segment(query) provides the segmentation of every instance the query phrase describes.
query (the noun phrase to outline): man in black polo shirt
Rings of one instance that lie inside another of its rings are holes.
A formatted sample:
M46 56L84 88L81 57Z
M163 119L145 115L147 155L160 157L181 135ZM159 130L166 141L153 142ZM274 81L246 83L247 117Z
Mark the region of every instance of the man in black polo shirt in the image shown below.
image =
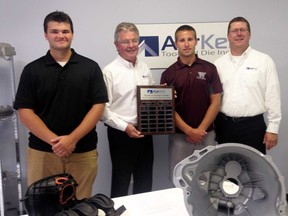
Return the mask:
M21 122L30 130L29 145L27 154L28 162L28 185L46 176L65 172L71 174L79 184L77 191L77 198L80 199L91 196L92 188L97 172L97 134L95 130L96 125L102 114L106 103L108 101L106 89L101 70L97 63L92 60L78 54L71 48L71 44L73 37L73 24L71 19L66 13L56 11L47 15L44 21L44 27L45 37L49 43L50 48L46 55L28 64L24 69L22 73L14 104L14 108L18 110Z

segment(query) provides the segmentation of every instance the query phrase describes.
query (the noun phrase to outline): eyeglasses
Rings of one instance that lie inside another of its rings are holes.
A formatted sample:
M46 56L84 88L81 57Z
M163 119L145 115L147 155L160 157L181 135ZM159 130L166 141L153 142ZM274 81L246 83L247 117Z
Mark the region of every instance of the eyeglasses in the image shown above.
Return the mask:
M132 42L132 45L138 45L139 41L138 39L133 39L131 40L127 40L119 41L119 43L125 46L129 46Z
M249 30L247 29L242 28L238 29L233 29L228 31L234 34L239 33L237 32L243 33Z

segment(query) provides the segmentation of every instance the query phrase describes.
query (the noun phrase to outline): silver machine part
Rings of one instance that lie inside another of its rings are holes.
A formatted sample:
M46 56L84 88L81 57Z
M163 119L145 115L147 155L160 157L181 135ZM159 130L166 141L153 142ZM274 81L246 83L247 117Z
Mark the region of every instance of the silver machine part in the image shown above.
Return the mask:
M284 179L273 162L271 157L263 154L257 150L246 145L234 143L228 143L219 145L207 147L201 150L196 151L190 156L178 163L174 169L173 182L175 186L183 189L186 208L189 215L194 216L284 216L287 207Z
M12 105L14 101L15 93L16 89L14 67L14 61L13 56L15 56L16 52L14 47L7 43L0 42L0 58L1 58L9 62L9 66L11 73L10 72L11 89L11 93L12 97L11 100L11 104L6 105L8 104L2 105L1 103L0 110L0 120L3 121L11 121L13 122L14 138L15 143L16 161L16 168L15 166L17 182L18 198L18 213L20 214L24 213L23 205L20 201L22 198L21 172L20 158L19 139L19 131L18 118L17 113L13 111ZM4 195L5 189L3 189L3 184L6 182L3 182L4 177L3 176L3 170L1 170L1 176L0 174L1 179L0 184L1 182L1 194L2 198L0 201L2 201L1 206L1 216L4 216L5 208L5 202L2 200L6 200L5 199ZM2 212L2 208L3 210L4 208L3 213Z
M3 189L2 174L2 163L0 159L0 215L2 216L2 215L4 216L4 194Z

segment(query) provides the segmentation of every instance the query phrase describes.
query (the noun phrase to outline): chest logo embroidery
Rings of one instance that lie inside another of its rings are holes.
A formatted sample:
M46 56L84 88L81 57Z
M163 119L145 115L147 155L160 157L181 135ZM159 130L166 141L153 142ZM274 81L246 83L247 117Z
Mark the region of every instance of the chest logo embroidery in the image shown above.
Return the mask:
M197 78L202 80L206 80L206 76L205 78L206 72L198 72L198 74Z

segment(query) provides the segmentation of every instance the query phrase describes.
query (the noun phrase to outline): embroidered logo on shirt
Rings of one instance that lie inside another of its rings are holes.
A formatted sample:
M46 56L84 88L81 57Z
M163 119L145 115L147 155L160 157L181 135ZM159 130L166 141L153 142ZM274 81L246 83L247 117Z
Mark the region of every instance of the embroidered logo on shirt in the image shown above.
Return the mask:
M206 76L205 78L206 72L198 72L198 74L197 78L202 80L206 80Z
M247 70L257 70L257 68L255 67L246 67Z

